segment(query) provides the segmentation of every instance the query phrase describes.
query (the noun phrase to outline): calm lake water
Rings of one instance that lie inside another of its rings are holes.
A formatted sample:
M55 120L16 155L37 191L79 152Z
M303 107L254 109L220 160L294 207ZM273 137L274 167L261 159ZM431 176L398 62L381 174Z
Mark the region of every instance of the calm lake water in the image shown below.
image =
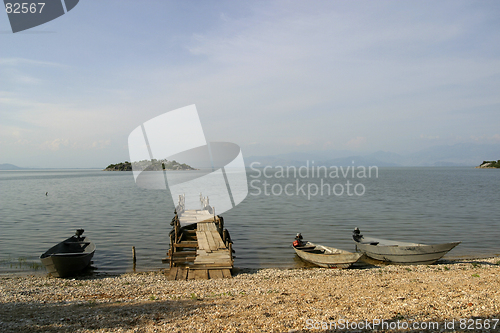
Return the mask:
M356 225L366 235L399 240L427 243L462 241L460 245L449 253L447 257L480 257L500 254L500 170L465 168L420 168L380 168L364 175L359 168L336 174L329 168L327 174L312 169L290 170L288 175L278 169L256 170L248 169L249 195L240 205L223 214L226 228L230 231L236 253L235 266L244 268L279 267L297 267L304 264L295 256L291 244L297 232L301 232L307 240L348 250L355 249L350 235ZM96 243L97 250L93 260L98 272L120 273L132 270L131 246L135 246L137 253L137 270L150 270L167 267L161 263L169 246L168 236L174 205L168 191L142 189L136 186L131 172L107 172L96 170L42 170L36 171L0 171L0 273L33 272L45 273L37 257L48 248L73 234L76 228L84 228L86 235Z

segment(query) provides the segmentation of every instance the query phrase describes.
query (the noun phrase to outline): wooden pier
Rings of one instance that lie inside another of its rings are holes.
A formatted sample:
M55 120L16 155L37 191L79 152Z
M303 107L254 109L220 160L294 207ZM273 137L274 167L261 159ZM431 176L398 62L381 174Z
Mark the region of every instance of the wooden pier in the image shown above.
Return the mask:
M169 280L215 279L220 278L231 278L231 272L234 262L233 257L232 242L227 229L224 229L224 222L221 216L213 215L206 209L200 210L190 210L184 211L180 214L176 214L172 221L173 228L170 234L170 248L167 254L167 258L161 260L165 263L169 263L170 269L168 275Z

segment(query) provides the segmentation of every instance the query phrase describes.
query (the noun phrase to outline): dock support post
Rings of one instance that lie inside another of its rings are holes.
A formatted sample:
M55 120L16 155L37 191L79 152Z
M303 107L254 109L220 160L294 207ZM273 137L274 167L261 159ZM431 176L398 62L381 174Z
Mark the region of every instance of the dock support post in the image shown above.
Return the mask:
M132 246L132 252L133 266L133 270L135 273L136 269L136 251L135 246Z

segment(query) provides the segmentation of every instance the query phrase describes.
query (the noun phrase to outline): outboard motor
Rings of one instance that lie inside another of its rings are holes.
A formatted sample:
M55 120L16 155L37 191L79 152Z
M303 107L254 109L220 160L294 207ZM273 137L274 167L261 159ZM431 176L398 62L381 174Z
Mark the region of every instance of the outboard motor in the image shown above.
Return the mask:
M302 237L301 233L297 233L296 237L295 238L295 242L294 240L293 245L294 247L303 246L303 240L302 242L303 237Z
M359 242L363 237L363 234L362 236L358 227L355 227L354 231L353 232L353 238L354 240Z
M84 232L84 229L77 229L75 233L75 237L78 239L80 239L83 237L81 237Z

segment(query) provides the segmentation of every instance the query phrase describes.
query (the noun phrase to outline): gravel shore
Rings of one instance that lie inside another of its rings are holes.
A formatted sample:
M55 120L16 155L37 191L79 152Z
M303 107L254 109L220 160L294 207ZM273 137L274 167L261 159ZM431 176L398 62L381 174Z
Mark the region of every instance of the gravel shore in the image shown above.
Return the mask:
M230 279L191 281L168 281L166 272L133 273L116 276L99 276L70 279L58 279L46 276L0 276L0 332L287 332L332 331L394 331L405 332L464 331L481 328L485 331L500 331L500 271L499 258L472 260L444 261L428 266L385 266L362 269L334 270L321 268L284 270L280 269L240 270ZM438 326L429 327L435 321Z

